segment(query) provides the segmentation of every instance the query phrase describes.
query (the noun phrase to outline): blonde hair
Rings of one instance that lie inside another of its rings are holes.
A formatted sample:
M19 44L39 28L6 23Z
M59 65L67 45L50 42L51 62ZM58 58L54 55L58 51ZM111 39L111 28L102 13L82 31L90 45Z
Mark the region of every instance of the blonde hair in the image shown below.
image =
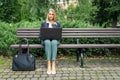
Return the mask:
M54 9L50 8L47 13L46 22L49 22L48 15L50 11L52 11L54 15L54 17L53 21L56 22L56 13Z

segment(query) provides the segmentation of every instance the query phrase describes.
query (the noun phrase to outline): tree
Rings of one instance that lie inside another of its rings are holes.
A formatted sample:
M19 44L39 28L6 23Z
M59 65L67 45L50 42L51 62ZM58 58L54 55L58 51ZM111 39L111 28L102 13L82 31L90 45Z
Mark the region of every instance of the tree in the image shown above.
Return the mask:
M18 0L0 0L0 20L8 22L12 22L20 20L19 19L19 13L18 15L19 11L18 9L20 8L20 6L18 3Z
M45 13L49 6L49 2L48 1L50 0L0 0L0 20L8 22L17 22L23 20L31 21L36 20L40 20L42 16L43 18L45 15Z
M120 12L120 0L94 0L93 3L94 6L95 4L98 8L98 11L96 13L98 14L94 16L96 16L96 19L95 19L97 23L99 23L101 25L105 24L103 25L107 26L110 25L111 22L112 27L116 27L118 19L118 18L120 15L119 16Z
M45 16L45 13L49 6L48 0L19 0L19 4L21 5L20 12L21 10L21 20L27 20L32 21L42 19L40 18Z
M94 13L97 9L96 10L96 6L92 6L92 0L78 0L77 6L75 6L77 7L73 6L73 4L69 6L67 11L68 15L67 13L68 17L69 17L74 20L81 20L87 22L91 22L93 17L91 17L92 13L93 15Z

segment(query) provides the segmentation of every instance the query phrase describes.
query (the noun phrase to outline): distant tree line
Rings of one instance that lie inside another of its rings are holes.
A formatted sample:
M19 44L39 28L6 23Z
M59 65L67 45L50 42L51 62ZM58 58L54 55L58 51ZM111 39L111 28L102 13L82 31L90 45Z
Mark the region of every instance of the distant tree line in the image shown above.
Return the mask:
M59 17L59 19L63 19L63 21L65 17L66 18L72 20L82 20L91 24L100 24L98 25L106 27L109 26L116 27L117 23L120 19L120 0L75 0L79 3L78 4L75 8L72 3L68 8L64 10L56 5L59 5L56 3L62 1L60 0L0 0L0 20L5 22L14 23L19 22L24 20L27 21L31 21L42 20L44 19L46 15L46 10L47 12L48 8L54 8L56 10ZM69 0L63 0L64 4L66 1L69 5ZM49 3L51 2L55 3L53 4Z

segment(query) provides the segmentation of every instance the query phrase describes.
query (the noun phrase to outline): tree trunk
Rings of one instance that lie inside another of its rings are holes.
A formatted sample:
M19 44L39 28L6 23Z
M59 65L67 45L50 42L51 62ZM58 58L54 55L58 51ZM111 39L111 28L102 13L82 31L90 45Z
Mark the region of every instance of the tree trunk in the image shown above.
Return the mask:
M114 14L112 16L112 28L115 28L117 24L117 18L118 16L116 12L114 12Z

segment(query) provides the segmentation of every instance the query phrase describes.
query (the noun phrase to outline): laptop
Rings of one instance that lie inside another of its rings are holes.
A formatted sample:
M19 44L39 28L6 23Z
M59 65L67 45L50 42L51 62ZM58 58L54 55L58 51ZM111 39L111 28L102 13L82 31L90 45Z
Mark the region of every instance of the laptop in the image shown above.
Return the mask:
M56 40L60 40L62 36L62 28L40 28L40 36L42 40L45 40L47 39L54 40L52 39Z

